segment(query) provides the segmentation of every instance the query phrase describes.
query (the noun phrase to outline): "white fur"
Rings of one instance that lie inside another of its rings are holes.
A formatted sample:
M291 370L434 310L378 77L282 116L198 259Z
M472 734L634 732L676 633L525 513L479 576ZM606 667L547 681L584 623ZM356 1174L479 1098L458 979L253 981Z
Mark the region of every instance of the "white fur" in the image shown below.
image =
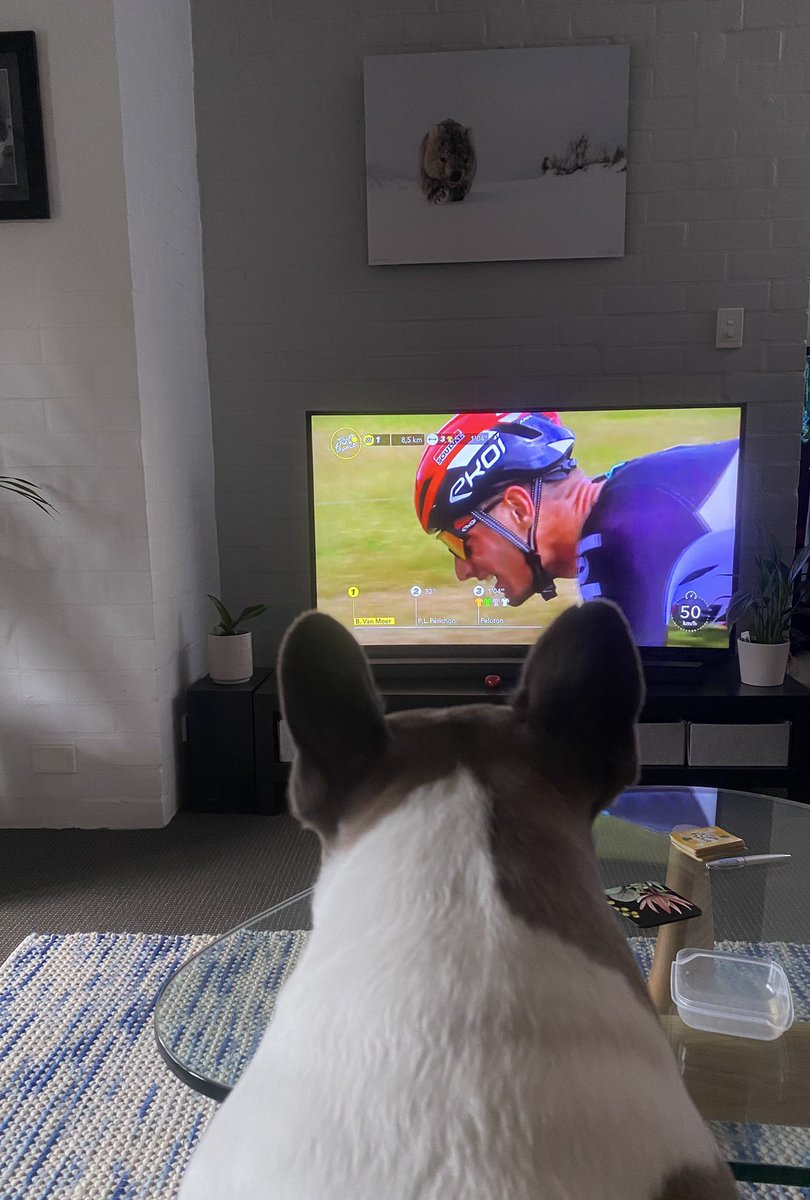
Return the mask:
M651 1200L669 1172L686 1163L716 1163L716 1148L688 1099L653 1012L645 1010L626 979L547 930L534 930L510 912L497 888L488 846L484 794L469 775L460 771L450 779L419 789L350 848L334 854L324 865L314 898L314 928L298 966L282 991L271 1025L237 1087L214 1118L187 1172L180 1200L582 1200Z

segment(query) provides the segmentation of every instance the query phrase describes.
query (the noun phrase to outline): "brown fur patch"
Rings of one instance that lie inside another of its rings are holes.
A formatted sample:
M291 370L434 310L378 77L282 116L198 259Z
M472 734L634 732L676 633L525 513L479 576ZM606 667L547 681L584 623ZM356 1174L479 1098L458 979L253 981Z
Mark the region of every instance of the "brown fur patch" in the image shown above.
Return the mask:
M663 1190L656 1193L654 1200L737 1200L739 1194L730 1171L724 1164L718 1161L717 1167L713 1169L695 1166L686 1166L670 1176L666 1180Z

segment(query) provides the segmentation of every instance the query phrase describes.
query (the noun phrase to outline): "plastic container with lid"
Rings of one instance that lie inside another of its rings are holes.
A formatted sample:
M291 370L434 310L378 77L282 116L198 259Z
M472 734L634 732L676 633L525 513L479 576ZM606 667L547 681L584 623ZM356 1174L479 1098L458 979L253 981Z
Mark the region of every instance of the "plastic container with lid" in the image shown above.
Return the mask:
M782 966L772 959L748 957L734 952L686 947L680 950L671 966L671 993L681 1019L692 1028L717 1033L764 1040L775 1040L793 1023L794 1011L790 986Z

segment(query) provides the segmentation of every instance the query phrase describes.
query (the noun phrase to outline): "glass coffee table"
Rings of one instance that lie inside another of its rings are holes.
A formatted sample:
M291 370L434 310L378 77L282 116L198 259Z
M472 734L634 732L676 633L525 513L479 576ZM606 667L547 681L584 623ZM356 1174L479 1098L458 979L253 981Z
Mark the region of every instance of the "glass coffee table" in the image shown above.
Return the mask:
M648 787L624 792L610 812L599 815L593 830L605 888L643 880L661 880L700 906L703 916L644 931L619 916L671 1044L687 1089L714 1133L738 1180L810 1187L810 831L810 806L750 793L713 789ZM218 1101L225 1098L251 1058L272 1015L277 991L294 967L312 924L310 889L218 938L188 960L165 985L157 1000L154 1021L158 1050L174 1073L198 1091ZM732 950L780 962L790 982L795 1010L794 1025L773 1042L696 1031L680 1021L669 994L669 966L679 947L688 945ZM712 871L672 848L668 834L675 827L717 824L744 838L750 853L788 853L792 857L784 864Z

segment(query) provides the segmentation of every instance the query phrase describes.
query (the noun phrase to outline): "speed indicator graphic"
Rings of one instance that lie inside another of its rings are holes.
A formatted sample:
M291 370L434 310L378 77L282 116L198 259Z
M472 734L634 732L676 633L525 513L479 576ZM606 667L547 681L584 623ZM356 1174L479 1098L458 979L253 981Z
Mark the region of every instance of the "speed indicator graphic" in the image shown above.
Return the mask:
M706 600L693 590L689 590L673 602L671 610L671 619L675 626L682 631L691 633L698 632L711 620L711 609Z

